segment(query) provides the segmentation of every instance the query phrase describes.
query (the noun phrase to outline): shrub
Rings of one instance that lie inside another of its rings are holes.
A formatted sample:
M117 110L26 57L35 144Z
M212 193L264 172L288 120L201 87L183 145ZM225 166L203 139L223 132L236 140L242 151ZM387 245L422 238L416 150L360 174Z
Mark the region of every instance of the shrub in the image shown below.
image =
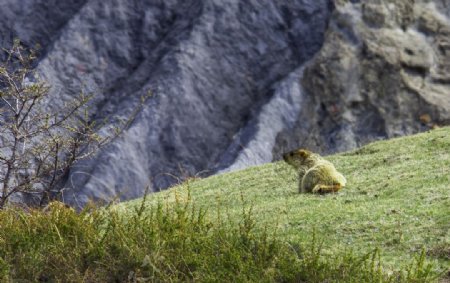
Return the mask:
M187 281L208 282L427 282L432 280L431 275L423 271L428 268L424 261L412 265L410 269L389 275L382 271L378 251L363 257L347 253L331 257L323 255L319 241L313 241L310 246L303 247L278 239L276 230L258 227L249 207L244 209L238 222L226 220L226 213L218 211L214 219L208 218L206 212L197 208L193 201L177 201L172 204L161 202L146 209L144 200L141 206L133 211L125 211L117 207L99 209L90 206L78 213L58 202L52 203L44 210L27 211L11 208L0 211L0 277L12 281L16 280L50 282L183 282Z
M38 77L32 67L36 58L35 51L25 49L17 39L9 50L5 48L6 58L0 65L0 210L13 198L23 201L27 198L33 204L43 206L50 200L58 197L71 167L77 162L90 156L116 136L131 122L148 96L142 98L141 103L123 124L113 128L112 134L108 136L98 134L99 125L89 119L87 104L92 96L81 94L71 100L58 104L51 102L50 87Z

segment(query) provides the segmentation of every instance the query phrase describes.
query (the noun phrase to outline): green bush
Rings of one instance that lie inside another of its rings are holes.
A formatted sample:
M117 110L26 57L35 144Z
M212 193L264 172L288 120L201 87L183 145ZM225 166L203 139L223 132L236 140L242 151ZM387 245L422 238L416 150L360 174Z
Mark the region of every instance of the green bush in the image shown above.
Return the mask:
M218 210L216 219L209 219L205 211L197 208L191 200L177 200L174 204L161 203L146 209L144 200L139 208L133 211L124 211L117 207L97 208L90 206L78 213L59 202L53 202L44 210L25 211L11 208L0 211L0 276L4 281L47 282L179 282L183 281L214 282L424 282L432 280L422 259L408 270L389 275L380 268L378 250L362 258L349 253L328 258L322 254L320 244L315 239L307 248L280 240L273 229L258 229L250 208L243 209L239 222L228 221L225 213Z

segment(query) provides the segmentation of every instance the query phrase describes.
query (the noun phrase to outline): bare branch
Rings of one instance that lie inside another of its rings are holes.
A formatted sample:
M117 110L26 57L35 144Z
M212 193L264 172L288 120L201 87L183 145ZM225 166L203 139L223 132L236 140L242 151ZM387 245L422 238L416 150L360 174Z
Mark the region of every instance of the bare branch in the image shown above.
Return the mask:
M0 209L4 207L11 196L21 193L31 193L40 196L40 206L44 204L60 192L63 183L70 173L70 168L79 161L91 157L102 147L121 134L132 122L142 108L145 101L150 95L147 96L123 124L115 128L115 132L106 136L100 136L97 131L102 125L89 121L89 115L87 106L92 96L81 93L78 98L68 102L59 108L57 112L46 107L45 102L49 94L50 87L39 81L32 84L26 81L34 74L30 67L35 56L32 51L28 55L16 40L14 46L7 51L7 59L0 67L0 80L1 84L0 97L3 102L0 108L0 183L1 187L0 204Z
M10 108L14 113L15 114L17 114L15 108L2 96L1 98Z
M37 101L37 97L33 97L31 104L26 111L23 116L22 119L19 120L18 123L17 127L20 128L25 120L26 120L29 114L35 105L36 101ZM19 112L18 114L20 115L21 111L26 107L22 107ZM25 105L25 104L26 103L22 104Z

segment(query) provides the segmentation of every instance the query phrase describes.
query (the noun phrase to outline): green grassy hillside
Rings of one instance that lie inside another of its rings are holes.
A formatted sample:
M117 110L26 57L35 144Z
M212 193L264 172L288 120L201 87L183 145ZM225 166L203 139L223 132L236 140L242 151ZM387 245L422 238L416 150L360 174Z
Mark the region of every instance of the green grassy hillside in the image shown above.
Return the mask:
M142 199L104 207L89 206L79 213L59 202L53 202L43 210L8 207L0 211L0 282L318 282L418 282L450 282L450 128L442 128L427 133L374 143L357 150L328 157L347 178L347 187L337 194L324 195L298 194L296 173L282 161L199 180L193 179L166 191L146 196Z
M443 271L450 267L450 128L447 127L412 136L373 143L353 151L326 157L346 176L348 182L347 187L337 194L325 195L297 194L297 174L282 161L199 180L191 180L169 190L149 196L146 202L155 203L159 201L170 202L188 198L198 205L206 208L209 216L213 221L217 210L225 211L229 221L239 221L243 207L251 208L258 227L276 230L279 238L294 243L310 243L314 234L323 241L324 253L334 254L350 250L363 254L379 247L384 267L396 269L409 264L421 251L425 251L426 259L434 263L437 271ZM140 205L143 200L137 200L121 204L125 209Z

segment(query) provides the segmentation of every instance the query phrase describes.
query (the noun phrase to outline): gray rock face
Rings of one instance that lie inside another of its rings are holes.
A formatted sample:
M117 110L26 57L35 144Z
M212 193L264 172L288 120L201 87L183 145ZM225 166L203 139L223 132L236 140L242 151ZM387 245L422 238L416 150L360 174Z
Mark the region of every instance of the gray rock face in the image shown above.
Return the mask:
M338 1L330 22L323 48L305 68L302 83L305 90L305 106L297 122L297 127L278 135L274 152L279 153L282 146L293 148L301 145L323 152L330 152L347 150L376 139L381 139L414 133L450 123L450 14L450 4L444 0L435 1L403 0L380 0L376 1Z
M216 170L246 166L248 162L237 165L243 154L238 146L248 147L253 151L262 149L268 153L253 162L271 161L276 134L284 129L286 124L292 124L300 108L301 93L298 81L299 67L320 49L333 6L329 0L272 1L202 0L161 0L157 1L99 0L81 1L3 0L0 11L0 43L5 46L16 36L29 45L39 43L43 48L43 55L37 69L53 86L53 107L82 90L96 94L91 108L93 120L113 116L126 117L133 111L142 95L151 89L153 95L124 134L92 159L78 164L71 172L64 197L69 202L82 205L89 199L110 199L118 194L123 200L140 196L148 183L154 191L164 188L177 181L169 175L193 175L203 170ZM247 129L260 120L264 121L262 127L257 126L253 132ZM290 111L282 110L286 104ZM296 95L290 96L291 89Z
M303 75L303 68L301 67L292 72L284 79L277 83L273 87L273 95L269 101L261 107L260 111L244 126L236 136L217 165L221 172L237 170L271 161L277 158L272 151L277 144L276 138L279 133L293 131L297 124L299 115L304 111L303 106L307 106L304 102L305 96L304 92L300 84L299 78Z

